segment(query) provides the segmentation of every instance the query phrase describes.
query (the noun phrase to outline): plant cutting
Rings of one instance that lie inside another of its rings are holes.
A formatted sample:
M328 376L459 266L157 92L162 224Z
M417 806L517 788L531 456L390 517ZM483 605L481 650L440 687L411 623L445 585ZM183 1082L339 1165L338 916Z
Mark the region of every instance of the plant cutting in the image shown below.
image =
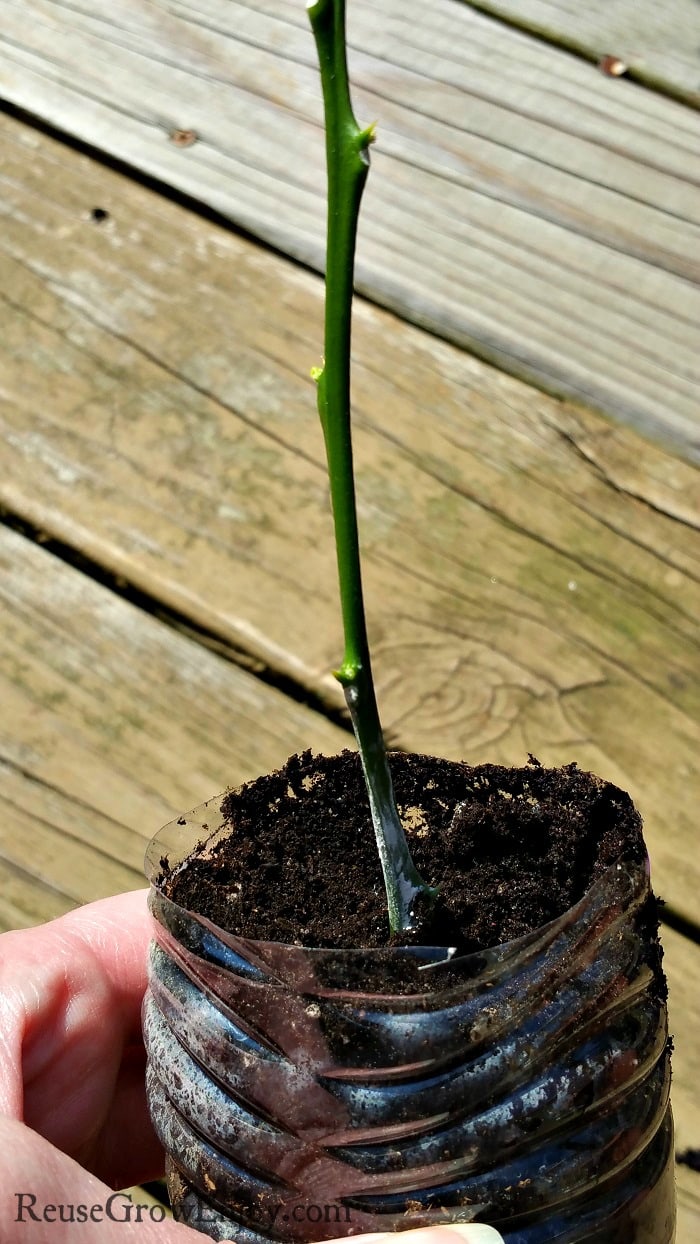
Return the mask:
M641 820L625 792L573 765L547 770L532 758L516 769L386 753L374 689L363 601L350 420L350 346L355 236L374 129L355 122L348 85L344 0L316 0L308 7L319 58L326 122L328 210L324 363L314 374L329 468L345 645L339 671L359 751L329 758L300 754L279 771L220 796L159 832L147 853L155 934L144 1018L151 1113L168 1155L168 1181L176 1215L216 1239L303 1241L442 1222L491 1222L509 1243L671 1244L675 1232L665 987Z

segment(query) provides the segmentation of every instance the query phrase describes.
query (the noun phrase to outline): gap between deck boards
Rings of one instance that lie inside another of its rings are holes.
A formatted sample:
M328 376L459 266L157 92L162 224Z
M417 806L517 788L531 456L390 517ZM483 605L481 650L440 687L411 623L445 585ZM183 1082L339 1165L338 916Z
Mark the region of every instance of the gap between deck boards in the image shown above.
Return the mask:
M316 358L322 333L320 280L188 214L66 148L6 120L3 130L6 220L0 244L7 331L0 346L6 391L0 440L0 499L11 513L135 587L168 611L311 691L317 703L343 700L330 675L341 645L323 453L307 368ZM690 846L697 810L688 793L697 767L696 619L700 577L695 468L582 409L558 403L359 300L356 317L356 449L371 633L375 640L375 669L389 737L411 750L515 764L532 750L546 763L577 761L633 791L646 816L665 895L681 917L696 916L696 860ZM90 219L90 206L108 203L111 217L98 225ZM664 758L657 782L648 774Z
M597 65L606 57L613 58L621 63L623 73L641 85L694 108L700 107L700 23L696 0L666 0L662 11L666 37L666 48L660 48L658 37L658 6L652 2L628 4L629 21L620 18L625 4L610 4L608 0L592 5L569 4L564 6L547 4L545 0L456 0L494 20Z
M221 764L230 765L222 739L228 740L237 764L269 766L271 741L264 738L265 708L285 707L287 720L272 750L287 746L296 732L322 734L332 747L339 733L265 686L258 705L255 680L129 604L40 547L0 528L0 560L9 554L23 571L24 596L14 593L23 661L15 683L32 703L45 696L44 748L37 748L37 712L11 712L0 728L25 748L27 768L8 771L0 758L5 811L0 829L0 926L40 922L99 895L141 885L140 862L147 837L175 796L173 781L194 800ZM667 928L663 936L670 989L670 1027L675 1040L673 1095L679 1149L697 1145L700 1131L698 1044L700 952L688 939ZM700 1210L697 1174L678 1168L679 1216L677 1244L696 1244ZM189 702L192 677L211 689L212 675L219 695L210 703L208 694ZM216 761L209 778L199 772L204 735ZM133 717L121 739L113 726L126 708ZM128 636L134 648L130 667L117 640ZM5 625L0 643L12 646L13 626ZM185 726L179 737L169 730L173 716ZM65 679L65 698L61 701L54 675ZM249 749L244 760L234 747L237 738ZM244 700L255 717L238 716ZM59 605L52 613L46 606L55 593ZM86 703L92 719L84 722ZM141 689L135 704L134 687Z
M201 644L208 650L259 681L263 686L273 688L293 701L321 715L331 724L347 732L347 746L354 748L352 730L347 714L335 704L311 693L308 688L260 662L253 653L230 645L225 638L193 625L186 616L164 607L159 601L122 578L111 574L98 563L92 562L74 548L48 536L43 531L33 528L20 517L9 513L0 506L0 525L23 536L47 553L91 579L108 591L188 639ZM689 944L700 945L700 922L688 918L664 901L659 910L660 923L685 938ZM405 750L397 743L398 750Z
M352 727L347 713L337 702L324 695L322 684L317 690L296 680L264 661L253 651L233 643L226 633L199 624L187 614L168 605L123 576L113 573L103 564L85 555L78 547L54 538L43 529L35 526L20 514L11 512L0 501L0 525L18 533L127 602L232 663L238 668L255 676L264 685L273 687L292 700L321 714L330 722L347 732L352 740Z
M370 0L357 0L350 9L350 52L359 110L378 119L380 136L360 227L357 286L369 298L550 393L569 395L673 442L696 459L700 376L691 331L700 307L695 254L700 233L700 200L694 187L700 174L691 111L622 80L612 80L570 55L451 0L391 0L383 5L380 25ZM131 0L118 0L102 22L82 9L42 4L35 21L17 21L16 5L0 0L0 17L6 16L7 99L134 168L209 204L261 241L319 271L323 265L323 163L319 95L310 34L303 10L282 0L236 5L210 0L199 22L197 7L156 1L147 14ZM171 137L185 129L195 137L182 148ZM111 73L102 76L96 68L106 57Z

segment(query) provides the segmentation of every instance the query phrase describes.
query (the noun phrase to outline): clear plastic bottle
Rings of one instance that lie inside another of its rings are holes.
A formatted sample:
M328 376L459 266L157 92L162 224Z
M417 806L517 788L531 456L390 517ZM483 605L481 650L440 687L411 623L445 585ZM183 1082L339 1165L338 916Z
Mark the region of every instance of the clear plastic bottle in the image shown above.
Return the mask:
M168 1157L170 1191L176 1216L215 1239L264 1244L268 1241L309 1241L451 1221L491 1223L512 1244L673 1244L675 1216L669 1053L663 974L649 953L646 908L650 894L648 869L622 860L607 870L572 909L527 937L459 959L443 948L328 950L239 939L168 900L159 883L163 859L174 868L204 836L221 800L217 799L160 831L147 853L155 936L144 1015L150 1110Z

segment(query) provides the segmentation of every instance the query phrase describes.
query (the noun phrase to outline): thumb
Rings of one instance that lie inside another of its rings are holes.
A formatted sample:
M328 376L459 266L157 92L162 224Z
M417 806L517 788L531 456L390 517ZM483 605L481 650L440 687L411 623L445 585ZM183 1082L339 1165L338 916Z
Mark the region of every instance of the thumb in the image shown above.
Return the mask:
M0 1195L0 1240L18 1240L20 1230L23 1244L74 1244L84 1237L85 1243L99 1235L100 1244L198 1244L203 1238L201 1234L168 1218L161 1219L159 1206L140 1206L123 1193L115 1192L23 1123L0 1116L0 1151L3 1155L3 1177ZM499 1232L485 1224L450 1224L400 1232L402 1244L506 1244ZM353 1244L397 1244L396 1233L377 1233L353 1237ZM344 1239L334 1244L348 1244Z
M125 1194L114 1191L23 1123L0 1116L0 1152L2 1156L2 1179L0 1183L0 1241L20 1241L24 1244L88 1244L98 1238L101 1244L201 1244L202 1235L161 1215L163 1207L138 1204Z
M352 1244L461 1244L505 1244L503 1236L492 1226L479 1223L452 1223L438 1226L397 1232L381 1233L370 1233L352 1237ZM326 1242L328 1244L347 1244L347 1240Z

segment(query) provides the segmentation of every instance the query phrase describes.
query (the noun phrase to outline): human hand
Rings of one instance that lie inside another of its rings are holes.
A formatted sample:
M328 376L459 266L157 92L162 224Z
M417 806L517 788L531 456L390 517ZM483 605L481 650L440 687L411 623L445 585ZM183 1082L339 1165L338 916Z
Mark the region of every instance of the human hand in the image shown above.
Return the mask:
M140 1009L145 987L150 927L145 890L90 904L41 927L1 935L0 942L0 1240L60 1244L76 1238L80 1205L86 1207L89 1225L99 1223L100 1244L126 1243L130 1230L144 1244L156 1239L175 1243L202 1239L185 1227L148 1217L131 1228L116 1220L130 1208L124 1197L107 1205L113 1190L156 1177L163 1171L163 1154L148 1117L145 1094L145 1054L141 1034ZM95 1224L83 1227L85 1239L97 1236ZM66 1218L72 1205L74 1222L60 1222L61 1207Z
M136 1205L112 1192L162 1175L163 1153L150 1122L145 1096L145 1054L141 1033L141 1004L146 985L147 952L151 931L144 890L89 904L41 927L0 935L0 1239L6 1244L73 1244L79 1238L109 1244L194 1244L204 1236L151 1210L137 1211ZM402 1244L455 1244L455 1231L464 1244L496 1244L503 1239L492 1227L457 1225L402 1232ZM356 1244L386 1244L384 1235L356 1237Z

